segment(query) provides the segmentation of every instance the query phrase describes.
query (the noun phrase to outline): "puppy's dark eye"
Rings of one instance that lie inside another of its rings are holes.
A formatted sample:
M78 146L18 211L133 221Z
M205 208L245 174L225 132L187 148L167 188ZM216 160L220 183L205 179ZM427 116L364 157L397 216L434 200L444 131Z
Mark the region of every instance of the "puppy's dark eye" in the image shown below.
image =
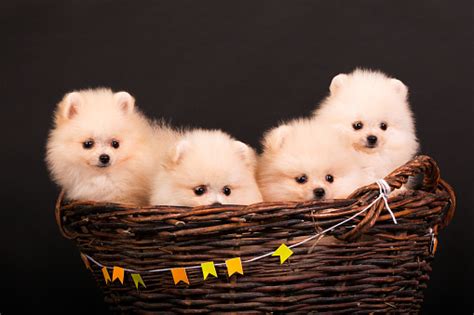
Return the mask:
M359 130L363 128L363 123L359 121L355 122L354 122L352 126L353 126L354 130Z
M92 140L88 140L84 142L83 141L83 145L82 143L84 149L91 149L94 145L94 141Z
M198 186L193 189L195 194L195 195L200 196L206 193L207 189L206 186L202 185L200 186Z
M306 183L308 179L306 175L305 176L304 174L300 176L295 178L295 181L300 184L302 184Z
M120 144L117 140L113 140L111 143L111 146L116 149L118 149L120 145Z
M328 174L325 178L327 182L332 183L334 181L334 177L332 175Z
M227 196L229 196L231 193L231 189L227 186L226 185L223 189L223 193Z
M383 122L380 124L380 128L385 131L385 129L386 131L388 127L387 123Z

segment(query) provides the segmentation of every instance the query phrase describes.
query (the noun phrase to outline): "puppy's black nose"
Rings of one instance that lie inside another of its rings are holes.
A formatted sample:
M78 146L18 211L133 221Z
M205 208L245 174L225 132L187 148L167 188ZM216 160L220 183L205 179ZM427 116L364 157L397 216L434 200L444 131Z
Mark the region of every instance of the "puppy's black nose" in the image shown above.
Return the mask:
M106 154L101 154L103 155L100 155L99 159L101 163L105 165L106 164L108 164L110 160L110 156Z
M369 145L375 145L377 142L377 137L373 135L369 135L367 138L367 141Z
M214 206L218 206L223 205L219 202L215 202L211 205Z
M313 190L313 195L314 193L315 198L320 199L325 196L325 190L322 188L317 188Z

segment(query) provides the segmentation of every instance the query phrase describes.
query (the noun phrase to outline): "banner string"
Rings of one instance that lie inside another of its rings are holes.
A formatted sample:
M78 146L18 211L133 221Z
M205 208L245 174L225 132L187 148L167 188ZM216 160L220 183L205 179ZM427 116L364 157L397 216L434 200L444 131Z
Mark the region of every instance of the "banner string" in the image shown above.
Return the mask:
M385 206L387 210L390 214L394 224L398 224L394 214L393 213L388 204L388 196L392 190L389 185L384 179L380 179L376 181L376 182L379 187L379 196L375 199L366 207L360 211L348 218L326 229L303 240L288 247L289 248L295 248L333 230L338 227L352 220L358 216L365 212L381 199L383 199ZM167 268L147 270L140 271L132 269L122 268L126 271L133 273L154 273L170 271L175 268ZM272 255L274 251L249 259L241 261L243 263L250 263L267 257ZM94 259L88 255L84 254L88 259L98 266L102 268L113 269L113 267L105 266ZM186 270L195 269L202 269L201 265L196 265L198 266L181 267ZM225 263L215 263L214 266L224 266L227 264Z

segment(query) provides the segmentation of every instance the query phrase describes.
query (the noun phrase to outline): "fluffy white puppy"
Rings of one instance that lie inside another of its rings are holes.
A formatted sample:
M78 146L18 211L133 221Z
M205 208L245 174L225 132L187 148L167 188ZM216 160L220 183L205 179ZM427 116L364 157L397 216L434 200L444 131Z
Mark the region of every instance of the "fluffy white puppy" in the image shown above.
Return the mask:
M267 132L262 141L264 150L259 159L258 165L257 178L264 201L300 201L345 198L352 192L359 187L370 183L370 178L360 171L357 157L351 151L346 149L339 141L339 137L332 135L325 126L320 126L310 119L298 119L282 125Z
M150 180L149 175L154 169L155 162L153 154L155 141L153 135L153 128L144 116L136 110L134 98L128 92L120 92L114 93L109 89L91 89L72 92L65 95L62 101L58 104L54 119L54 126L50 133L47 145L46 161L53 180L65 190L66 197L70 199L109 202L131 203L139 205L147 204L150 191Z
M263 201L255 179L256 155L253 149L247 145L234 139L224 132L217 130L200 130L187 131L168 151L161 162L161 168L157 171L153 181L153 187L151 203L155 205L168 205L191 206L222 204L249 204Z
M392 171L410 160L418 151L418 141L415 133L414 118L407 100L408 88L399 80L389 77L381 72L361 69L357 69L349 74L340 74L334 77L330 85L330 95L325 99L314 113L316 123L326 128L328 133L334 133L341 137L347 152L354 151L361 157L363 167L366 173L370 173L374 180L385 177Z

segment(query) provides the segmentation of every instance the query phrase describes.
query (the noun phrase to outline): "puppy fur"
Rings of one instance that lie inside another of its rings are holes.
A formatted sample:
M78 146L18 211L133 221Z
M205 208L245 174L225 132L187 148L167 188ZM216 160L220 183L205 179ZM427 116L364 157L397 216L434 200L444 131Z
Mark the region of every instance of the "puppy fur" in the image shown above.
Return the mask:
M162 167L155 176L151 201L155 205L168 205L193 206L219 204L249 204L263 201L255 179L256 157L254 150L247 145L232 138L227 134L218 130L200 130L186 131L181 138L167 153L162 163Z
M362 167L367 173L371 173L374 180L385 177L392 171L410 160L417 152L419 147L415 131L414 118L407 100L408 94L408 89L401 81L389 77L381 72L361 69L357 69L349 74L340 74L333 78L330 87L330 95L325 99L314 113L316 123L326 128L328 133L335 133L340 137L347 151L354 151L361 157Z
M121 92L113 93L110 89L100 88L72 92L65 95L62 101L58 104L54 119L54 127L50 132L47 144L46 162L52 177L55 182L65 190L66 197L70 199L104 202L130 203L140 205L147 205L150 192L150 181L149 174L154 171L155 163L153 155L155 151L154 145L153 128L144 116L136 110L134 98L128 92ZM155 130L161 129L157 124Z
M358 158L342 146L337 136L333 136L327 129L316 124L313 119L298 119L282 125L267 132L262 141L264 150L259 159L257 177L259 185L264 201L302 201L344 198L359 187L370 183L370 179L361 174L358 168L358 162L353 161ZM306 181L301 180L304 175Z

